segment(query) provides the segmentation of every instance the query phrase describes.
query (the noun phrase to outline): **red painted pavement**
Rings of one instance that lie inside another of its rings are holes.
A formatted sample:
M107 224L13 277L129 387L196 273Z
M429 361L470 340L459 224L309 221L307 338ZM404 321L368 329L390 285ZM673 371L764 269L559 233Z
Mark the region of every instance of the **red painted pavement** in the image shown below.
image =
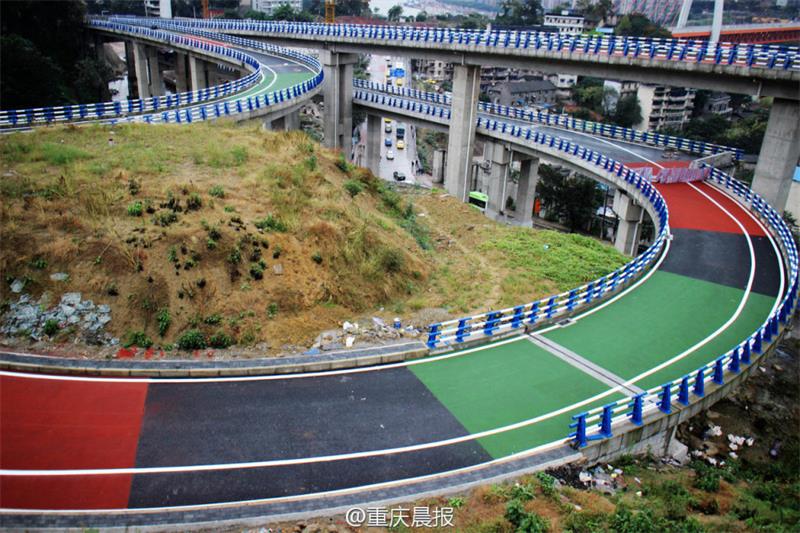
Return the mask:
M679 228L742 234L741 230L737 224L727 216L719 216L718 210L712 202L689 185L684 183L655 185L666 201L669 209L669 223L672 228ZM764 236L764 232L757 226L737 203L729 199L705 183L694 183L698 187L737 217L750 235L757 236Z
M0 466L4 469L69 469L134 467L135 459L147 392L147 384L30 379L2 376L0 380ZM30 477L0 476L0 506L5 508L58 509L127 508L132 475L116 475L112 476L46 476Z

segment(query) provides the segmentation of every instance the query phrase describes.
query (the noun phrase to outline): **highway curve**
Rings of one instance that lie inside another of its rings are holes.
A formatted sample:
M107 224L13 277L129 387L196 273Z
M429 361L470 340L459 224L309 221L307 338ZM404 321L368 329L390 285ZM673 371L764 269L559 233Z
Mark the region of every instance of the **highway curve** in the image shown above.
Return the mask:
M705 183L658 186L669 204L673 241L658 268L617 297L566 325L456 353L393 365L281 377L185 379L100 379L2 372L0 378L0 504L3 509L144 509L294 496L410 478L474 465L565 439L571 414L617 399L616 384L628 395L678 377L718 357L757 329L773 309L786 284L773 240L749 213L719 190Z

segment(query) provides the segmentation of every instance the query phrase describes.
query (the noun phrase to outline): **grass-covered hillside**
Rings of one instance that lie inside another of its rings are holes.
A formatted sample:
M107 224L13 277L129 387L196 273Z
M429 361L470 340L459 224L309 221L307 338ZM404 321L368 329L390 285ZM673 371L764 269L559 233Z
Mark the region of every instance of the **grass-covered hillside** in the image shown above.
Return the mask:
M267 133L255 127L196 125L59 128L0 137L0 185L2 297L6 303L19 297L9 290L13 280L24 280L26 293L55 302L66 291L112 306L109 331L123 339L146 338L158 345L192 345L192 334L220 346L232 343L246 345L266 341L274 351L286 343L308 345L318 333L348 319L384 308L393 315L439 307L455 314L522 302L602 275L625 261L613 249L583 237L503 227L490 222L476 211L438 193L399 194L364 170L347 165L336 152L325 150L301 133ZM68 273L67 281L51 280L53 273Z

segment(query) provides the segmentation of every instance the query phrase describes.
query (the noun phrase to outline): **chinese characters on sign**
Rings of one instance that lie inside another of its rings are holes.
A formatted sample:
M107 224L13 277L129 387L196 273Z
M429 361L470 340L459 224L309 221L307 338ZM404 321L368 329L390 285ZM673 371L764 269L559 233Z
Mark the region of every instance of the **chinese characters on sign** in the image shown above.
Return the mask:
M453 526L453 507L432 508L425 506L416 506L411 508L405 507L388 508L384 507L370 507L364 508L354 507L349 509L345 516L347 524L354 527L360 526L375 527L396 527L400 526L409 527L428 527L432 528Z

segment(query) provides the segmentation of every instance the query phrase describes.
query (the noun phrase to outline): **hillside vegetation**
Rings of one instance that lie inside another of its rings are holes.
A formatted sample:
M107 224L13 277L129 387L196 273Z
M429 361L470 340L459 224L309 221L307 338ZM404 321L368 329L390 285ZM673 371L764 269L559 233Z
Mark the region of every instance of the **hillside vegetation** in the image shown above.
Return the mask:
M16 278L25 282L25 292L57 302L61 294L72 291L112 307L111 333L122 338L190 348L209 343L216 347L266 341L274 352L286 343L308 345L319 332L361 314L417 312L434 307L456 314L516 303L579 284L619 266L625 260L611 248L584 237L498 226L473 209L437 192L398 193L363 169L349 166L337 152L323 149L301 132L268 133L259 128L219 125L56 128L0 137L2 238L0 264L5 280L1 288L4 303L16 298L9 286ZM52 273L67 273L67 281L52 281Z

